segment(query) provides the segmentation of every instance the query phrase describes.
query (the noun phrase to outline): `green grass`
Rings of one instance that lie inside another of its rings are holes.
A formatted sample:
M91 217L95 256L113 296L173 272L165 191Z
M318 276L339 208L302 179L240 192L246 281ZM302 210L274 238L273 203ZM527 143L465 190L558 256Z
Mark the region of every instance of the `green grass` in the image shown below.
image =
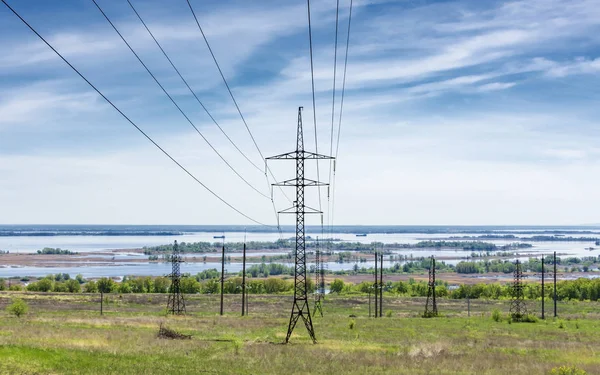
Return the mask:
M549 374L552 368L575 365L591 374L600 374L599 338L600 324L600 303L564 303L559 308L561 320L549 319L535 323L507 323L508 301L471 301L471 318L467 317L465 301L439 300L440 318L420 319L425 301L419 298L385 298L384 311L392 311L392 317L368 318L368 304L365 297L328 297L323 304L325 316L313 318L318 342L313 345L300 321L289 345L283 345L291 306L291 296L250 296L250 316L239 317L239 296L226 296L226 316L218 316L218 296L191 296L187 298L188 315L183 317L164 316L165 296L153 295L150 302L147 297L111 295L103 317L99 315L96 296L16 293L0 293L0 374L163 374L167 371L179 374L315 374ZM30 305L30 311L25 317L17 318L3 311L11 296L18 295ZM191 340L164 340L156 337L161 322L170 328L193 336ZM498 308L505 318L497 323L491 317L492 310ZM538 309L532 301L530 310Z

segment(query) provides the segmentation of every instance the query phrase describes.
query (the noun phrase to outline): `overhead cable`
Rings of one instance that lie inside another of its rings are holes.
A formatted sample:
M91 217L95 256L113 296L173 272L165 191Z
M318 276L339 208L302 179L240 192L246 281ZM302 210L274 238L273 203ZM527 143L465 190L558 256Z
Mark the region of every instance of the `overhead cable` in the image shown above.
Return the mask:
M14 14L56 54L93 89L110 105L149 141L181 169L205 189L219 200L233 210L242 216L255 223L263 226L272 227L257 220L256 220L235 207L208 187L174 158L148 135L134 122L126 115L93 84L45 39L14 9L4 0L0 0L10 11Z
M158 41L134 6L130 0L126 0L145 28L165 57L169 62L177 74L183 82L199 104L204 110L209 117L227 139L242 156L252 165L262 173L262 169L253 162L235 143L223 129L201 101L177 68L171 59Z
M107 15L95 0L91 0L123 41L148 73L153 79L188 122L209 146L230 169L247 185L263 197L270 199L270 197L263 193L244 178L216 149L189 118L151 71L127 41Z

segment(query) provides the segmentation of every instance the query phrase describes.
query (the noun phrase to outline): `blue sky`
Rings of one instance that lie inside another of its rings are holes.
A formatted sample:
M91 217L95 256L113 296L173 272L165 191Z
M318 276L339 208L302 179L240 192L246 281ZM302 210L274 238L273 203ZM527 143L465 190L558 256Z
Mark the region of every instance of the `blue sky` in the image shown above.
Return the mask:
M347 84L336 184L335 224L573 224L598 223L599 144L600 12L597 1L380 1L354 1ZM0 152L0 223L205 224L250 223L222 204L170 162L94 92L3 5L0 9ZM306 148L315 150L305 1L197 1L191 2L264 156L290 151L294 148L297 106L304 106ZM208 186L245 213L263 222L275 222L271 203L242 182L205 143L152 80L90 0L52 2L14 0L9 3L111 100ZM201 100L237 145L259 166L262 161L236 111L185 1L131 1ZM214 125L168 64L125 0L97 0L100 5L189 117L232 166L265 194L269 194L266 178L240 155ZM314 55L319 151L328 154L331 122L335 1L312 1ZM341 83L349 1L341 0L338 89ZM271 167L279 180L293 177L293 164L281 162ZM275 203L280 210L290 203L275 189ZM321 180L328 180L328 164L321 165ZM309 204L318 207L316 192L308 195ZM313 164L307 173L314 179L316 170ZM326 192L322 190L323 207L327 207Z

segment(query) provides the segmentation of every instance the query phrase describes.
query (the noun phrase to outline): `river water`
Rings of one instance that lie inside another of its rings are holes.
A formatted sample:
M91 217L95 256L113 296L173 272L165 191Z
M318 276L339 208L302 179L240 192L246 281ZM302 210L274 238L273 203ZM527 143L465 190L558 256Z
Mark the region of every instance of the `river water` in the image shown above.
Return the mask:
M242 242L245 235L247 241L274 241L280 238L279 234L273 233L213 232L196 232L179 235L157 236L97 236L91 235L21 236L10 236L0 237L0 249L12 253L33 253L45 247L66 249L84 254L92 252L139 248L173 243L173 241L184 242L221 242L213 237L225 235L225 244L233 242ZM0 277L23 276L44 276L51 273L67 273L74 275L79 273L86 277L137 275L159 276L170 273L170 264L161 262L144 262L148 257L138 253L121 253L99 256L107 260L105 264L98 265L98 261L88 266L84 257L66 268L63 264L68 263L68 257L60 263L64 266L55 267L49 262L46 267L12 266L3 265L0 254ZM447 239L452 235L447 233L397 233L393 234L371 233L364 237L349 233L333 233L332 237L343 241L367 243L375 242L413 244L425 240L434 240ZM520 250L521 253L541 255L556 252L565 256L598 256L600 249L592 242L529 242L534 247ZM403 255L414 258L435 256L451 264L455 264L470 257L471 251L445 249L441 250L425 249L408 249L394 251L394 255ZM182 263L181 272L194 274L207 269L215 268L220 270L221 265L217 262L195 263ZM354 269L356 263L359 267L371 267L373 262L349 262L345 263L327 262L326 266L330 271ZM249 252L249 265L258 263L262 255L285 255L289 250L283 249L280 251L269 252L259 251ZM136 264L111 262L113 256L117 259L129 258L139 260ZM241 263L226 264L227 272L237 272L241 270ZM514 242L514 240L500 240L482 239L482 241L494 243L499 246ZM219 253L189 254L198 258L205 255L215 257ZM293 238L295 234L290 231L282 234L282 238ZM233 257L241 256L241 252L231 252L226 255ZM386 255L384 268L399 262L389 262ZM461 236L476 236L482 233L460 233ZM600 237L598 233L580 235L587 237ZM277 262L290 266L287 260ZM309 266L314 256L308 256ZM504 234L517 234L507 230ZM592 246L594 250L587 250Z

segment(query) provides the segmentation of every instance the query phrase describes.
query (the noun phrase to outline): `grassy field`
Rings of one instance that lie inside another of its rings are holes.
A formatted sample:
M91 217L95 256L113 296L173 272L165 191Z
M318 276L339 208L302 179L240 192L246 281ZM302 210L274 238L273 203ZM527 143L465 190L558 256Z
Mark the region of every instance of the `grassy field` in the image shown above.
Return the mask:
M420 319L425 301L419 298L385 298L383 310L392 316L378 319L368 318L368 303L365 297L328 297L324 304L325 316L314 319L318 343L313 345L300 322L289 345L283 345L291 306L291 296L250 296L250 316L239 317L239 296L226 295L226 315L218 316L218 296L187 296L188 315L183 317L165 316L166 295L110 295L103 317L99 315L98 296L81 294L3 293L0 298L0 374L163 374L167 371L176 374L482 374L549 374L552 368L564 365L575 365L591 374L600 374L600 304L587 302L559 304L560 319L528 323L494 322L490 313L497 308L507 315L508 301L471 301L471 317L467 316L465 301L439 300L440 318ZM29 314L20 318L11 316L4 310L11 298L21 296L30 306ZM191 340L171 340L156 338L160 323L180 332L193 335ZM539 312L539 303L529 302L530 310Z

